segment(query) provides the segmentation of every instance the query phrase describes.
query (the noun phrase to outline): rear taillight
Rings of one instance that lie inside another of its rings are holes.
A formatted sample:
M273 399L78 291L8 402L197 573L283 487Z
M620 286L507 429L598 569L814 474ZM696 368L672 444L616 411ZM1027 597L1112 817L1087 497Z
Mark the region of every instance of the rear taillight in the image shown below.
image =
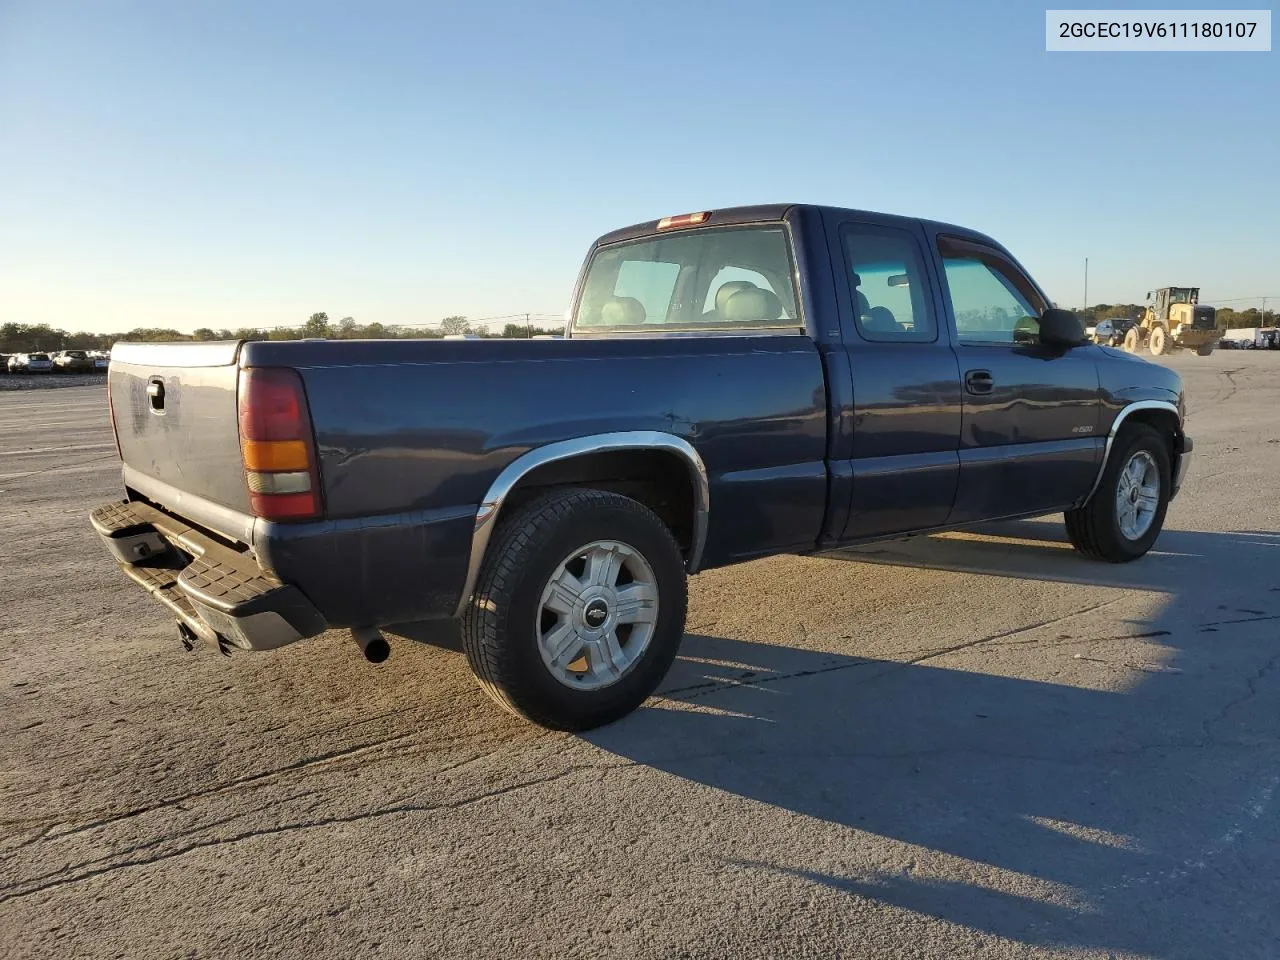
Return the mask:
M256 516L270 520L301 520L318 518L322 513L317 462L308 407L301 378L296 371L286 368L247 368L240 372L238 391L238 415L242 458L252 511Z

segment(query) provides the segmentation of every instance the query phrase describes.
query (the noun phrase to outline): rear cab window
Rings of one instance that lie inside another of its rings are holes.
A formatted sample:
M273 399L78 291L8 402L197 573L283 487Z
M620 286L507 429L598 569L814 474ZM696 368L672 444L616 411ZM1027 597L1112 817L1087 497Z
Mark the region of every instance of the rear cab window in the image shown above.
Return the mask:
M794 284L794 266L787 229L780 223L690 229L599 247L590 261L570 326L582 332L753 331L796 331L802 326Z

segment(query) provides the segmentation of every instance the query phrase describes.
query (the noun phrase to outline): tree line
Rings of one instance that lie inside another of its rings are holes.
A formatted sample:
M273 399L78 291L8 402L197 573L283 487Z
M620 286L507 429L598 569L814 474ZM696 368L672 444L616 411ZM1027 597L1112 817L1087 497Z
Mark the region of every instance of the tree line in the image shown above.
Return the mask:
M563 333L563 328L548 329L523 323L508 322L498 331L456 315L445 318L433 327L386 325L376 322L361 325L350 316L333 323L325 312L316 312L300 327L259 328L251 327L215 329L203 326L190 334L167 328L138 328L116 333L71 332L42 324L6 323L0 326L0 351L11 353L70 349L107 350L116 342L208 341L227 340L291 340L309 338L344 339L437 339L447 335L471 334L488 338L522 338Z

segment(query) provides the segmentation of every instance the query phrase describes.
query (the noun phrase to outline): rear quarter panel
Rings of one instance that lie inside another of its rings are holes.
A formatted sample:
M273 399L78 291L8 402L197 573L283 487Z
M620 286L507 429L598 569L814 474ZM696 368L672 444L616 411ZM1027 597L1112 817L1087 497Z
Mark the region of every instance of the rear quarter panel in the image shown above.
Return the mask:
M288 365L303 375L316 434L328 517L335 521L415 512L472 515L500 470L526 451L555 441L618 431L651 430L669 433L691 442L705 463L712 492L704 567L760 553L813 548L826 507L826 390L820 358L810 338L798 335L546 341L370 341L246 345L246 365Z

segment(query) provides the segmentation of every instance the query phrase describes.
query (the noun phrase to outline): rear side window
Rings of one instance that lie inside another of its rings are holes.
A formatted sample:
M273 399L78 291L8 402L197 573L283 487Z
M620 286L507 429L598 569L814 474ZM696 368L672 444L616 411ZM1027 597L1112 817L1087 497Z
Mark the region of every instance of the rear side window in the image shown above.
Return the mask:
M937 326L933 311L929 284L918 243L906 232L892 228L863 225L850 225L841 230L847 273L855 302L855 321L861 337L872 342L936 341Z
M573 319L574 329L632 331L757 329L799 327L800 323L793 280L792 258L786 229L779 225L696 229L602 247L592 257Z

